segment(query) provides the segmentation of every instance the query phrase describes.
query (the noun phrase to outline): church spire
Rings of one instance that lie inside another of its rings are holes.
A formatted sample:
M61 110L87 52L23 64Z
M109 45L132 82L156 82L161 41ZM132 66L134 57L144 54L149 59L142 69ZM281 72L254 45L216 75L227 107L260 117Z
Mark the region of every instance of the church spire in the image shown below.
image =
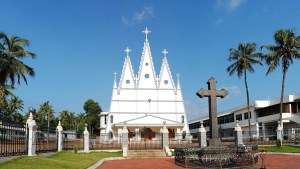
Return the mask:
M131 51L128 47L124 50L126 53L126 55L125 60L123 66L122 72L119 84L119 93L122 88L135 88L135 82L134 73L131 62L129 55L130 50Z
M164 57L163 59L161 68L159 78L159 88L162 89L173 89L175 93L176 90L174 82L172 76L167 59L166 55L167 55L168 52L165 48L162 52L163 55L164 53Z
M149 43L148 38L148 34L152 32L147 29L147 28L143 31L142 32L146 34L146 39L144 43L142 54L141 58L140 65L138 73L137 82L137 87L140 88L157 88L157 79L154 66Z

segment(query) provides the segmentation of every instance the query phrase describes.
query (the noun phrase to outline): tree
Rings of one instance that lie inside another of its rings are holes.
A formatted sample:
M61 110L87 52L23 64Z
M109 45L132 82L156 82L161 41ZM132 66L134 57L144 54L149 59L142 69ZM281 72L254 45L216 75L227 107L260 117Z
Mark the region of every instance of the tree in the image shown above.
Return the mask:
M4 111L6 110L8 102L7 104L7 96L12 96L10 97L14 96L12 92L8 91L13 89L13 86L9 85L0 85L0 105L1 111L5 112Z
M18 84L20 84L20 80L23 79L27 85L27 81L26 76L28 74L33 77L35 73L33 68L30 67L22 62L21 60L28 57L35 58L36 56L35 54L25 50L24 47L30 46L30 42L27 40L14 35L9 38L4 32L0 32L0 90L1 94L0 101L0 108L5 108L7 105L6 96L8 95L12 95L12 94L9 90L15 89L14 88L15 80L17 80Z
M41 105L40 106L37 114L37 118L40 120L36 122L38 123L36 124L39 124L39 127L44 127L46 123L47 127L47 138L49 138L50 121L50 120L54 120L55 119L54 114L55 113L52 107L49 103L49 101L46 102ZM53 125L55 126L51 126L55 128L57 126ZM46 119L45 117L46 115Z
M248 120L249 132L250 136L251 134L250 113L249 98L249 93L247 79L247 71L251 73L255 72L253 66L251 66L256 64L260 65L264 65L258 60L256 60L256 58L260 58L262 54L263 53L255 53L256 49L256 44L254 43L240 43L237 50L232 48L230 50L228 61L236 61L233 63L226 69L230 76L231 76L235 73L237 73L237 75L240 79L244 74L244 80L246 92L247 100Z
M35 54L25 50L24 47L29 46L30 42L27 40L14 35L9 38L4 32L0 32L0 66L1 64L0 71L0 83L2 86L6 84L9 80L11 84L13 87L15 83L15 79L17 79L18 84L20 84L21 77L25 82L27 85L27 80L25 75L28 74L31 76L35 75L34 69L23 63L21 60L28 57L35 58L36 56Z
M60 112L60 117L59 115L61 122L62 126L64 130L69 130L74 129L76 128L75 123L75 119L76 121L74 113L67 110L62 110L64 111Z
M296 35L295 31L292 29L280 29L275 32L274 36L274 40L276 44L277 45L265 45L261 46L261 49L265 48L266 49L270 51L269 53L265 54L263 58L269 66L266 75L267 75L275 70L278 66L282 66L282 79L281 88L280 107L280 112L279 119L281 127L283 127L282 115L283 111L283 101L285 85L286 74L290 65L293 64L293 59L299 59L300 57L300 50L299 52L300 44L300 37Z
M88 99L84 104L83 109L85 110L86 116L86 122L89 124L91 135L93 135L93 131L98 129L100 126L99 116L98 116L102 110L98 103L91 99Z
M25 108L23 108L24 103L23 105L23 100L19 99L19 97L13 96L11 96L11 98L8 102L8 104L6 110L6 111L10 118L10 120L17 122L21 122L23 118L23 116L17 111L21 111Z

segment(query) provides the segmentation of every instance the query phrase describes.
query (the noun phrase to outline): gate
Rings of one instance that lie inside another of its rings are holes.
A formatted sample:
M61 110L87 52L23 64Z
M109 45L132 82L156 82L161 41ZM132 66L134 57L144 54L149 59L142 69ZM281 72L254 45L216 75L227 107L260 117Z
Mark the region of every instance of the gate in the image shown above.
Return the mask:
M10 121L6 121L2 120L0 122L0 157L13 156L23 155L27 154L28 150L27 146L28 136L28 128L22 123L18 123Z
M50 128L42 126L37 129L36 136L36 153L40 153L51 152L57 151L57 144L58 136L57 132L55 128Z
M131 150L148 149L163 149L162 144L162 133L154 132L153 132L149 129L144 129L140 132L135 134L133 133L129 133L129 135L133 135L134 137L129 139L128 149Z

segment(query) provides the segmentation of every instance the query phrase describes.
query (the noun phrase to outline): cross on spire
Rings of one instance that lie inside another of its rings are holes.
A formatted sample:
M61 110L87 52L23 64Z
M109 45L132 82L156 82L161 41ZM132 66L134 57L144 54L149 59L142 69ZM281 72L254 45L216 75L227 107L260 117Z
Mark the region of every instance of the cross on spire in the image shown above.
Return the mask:
M131 52L131 51L128 47L124 50L127 54L127 58L129 56L129 52Z
M169 52L165 49L161 52L165 55L163 56L166 57L166 56L168 53Z
M152 32L148 30L146 26L146 29L143 31L141 32L145 33L146 37L146 42L148 40L147 37L149 33L150 33Z
M178 80L179 80L180 74L178 72L176 75Z

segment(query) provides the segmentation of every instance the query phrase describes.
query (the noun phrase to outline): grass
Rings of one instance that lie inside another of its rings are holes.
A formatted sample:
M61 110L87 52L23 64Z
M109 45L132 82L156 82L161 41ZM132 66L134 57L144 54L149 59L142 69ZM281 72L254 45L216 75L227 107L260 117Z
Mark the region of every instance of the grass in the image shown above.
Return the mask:
M259 150L268 150L268 152L277 152L292 153L300 153L300 148L299 146L283 145L281 147L273 146L259 146Z
M37 169L41 168L46 169L69 169L67 168L74 169L81 169L86 168L94 164L100 160L100 159L110 157L120 157L122 156L122 152L102 152L80 153L76 153L63 151L47 157L38 156L30 157L26 156L22 156L4 163L0 164L0 168L6 169Z

